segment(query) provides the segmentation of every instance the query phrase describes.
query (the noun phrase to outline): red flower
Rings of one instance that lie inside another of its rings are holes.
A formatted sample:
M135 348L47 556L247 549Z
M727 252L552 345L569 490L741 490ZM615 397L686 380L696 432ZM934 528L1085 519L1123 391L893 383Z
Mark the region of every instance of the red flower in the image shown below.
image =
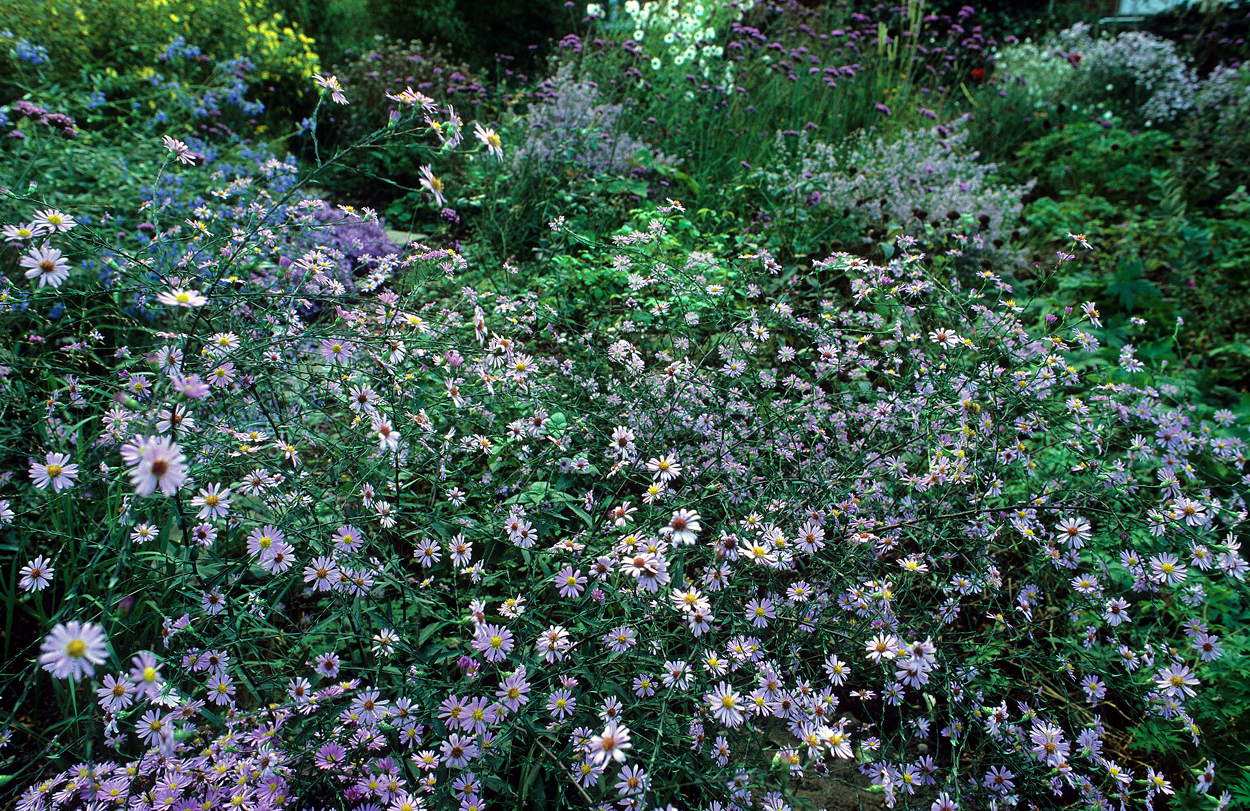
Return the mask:
M985 69L981 68L976 68L971 71L971 78L975 81L980 81L984 79L986 73Z

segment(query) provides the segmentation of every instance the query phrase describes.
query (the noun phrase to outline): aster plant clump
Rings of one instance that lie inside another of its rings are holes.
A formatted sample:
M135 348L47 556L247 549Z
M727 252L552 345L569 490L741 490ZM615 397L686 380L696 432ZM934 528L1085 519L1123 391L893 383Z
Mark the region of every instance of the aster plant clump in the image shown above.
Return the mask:
M0 522L26 563L7 610L38 630L13 645L7 724L27 760L19 811L99 806L383 809L524 807L794 809L799 775L839 781L889 807L1135 806L1174 794L1219 791L1238 760L1212 686L1227 678L1231 628L1203 611L1211 594L1243 603L1246 443L1235 416L1190 400L1184 388L1126 347L1114 367L1089 362L1106 336L1096 301L1035 323L1006 280L986 269L970 284L946 256L927 257L901 234L887 263L834 253L812 270L839 278L847 294L812 305L796 296L767 250L725 256L682 250L673 235L691 227L681 203L669 201L646 226L601 242L579 236L580 261L610 263L625 279L593 328L566 323L508 276L493 291L463 286L460 255L418 244L372 254L350 285L332 275L342 257L308 236L351 216L318 222L321 206L276 159L249 173L177 161L185 145L172 140L165 172L208 173L209 194L190 202L170 183L139 251L35 199L9 240L28 246L57 228L67 267L55 286L8 268L1 317L22 351L5 350L0 398L24 423L4 428L5 477ZM448 112L410 93L411 117L449 150L460 144ZM328 98L350 100L334 77L316 77ZM1131 743L1142 735L1160 742L1148 762ZM184 227L161 224L188 205ZM481 151L502 148L481 129Z

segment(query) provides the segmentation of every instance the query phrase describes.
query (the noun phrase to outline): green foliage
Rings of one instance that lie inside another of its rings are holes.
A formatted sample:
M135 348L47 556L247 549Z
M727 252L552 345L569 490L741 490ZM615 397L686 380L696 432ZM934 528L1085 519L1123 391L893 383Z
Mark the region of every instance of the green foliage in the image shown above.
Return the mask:
M48 0L36 3L0 0L0 18L13 34L48 49L48 63L32 67L15 58L0 59L0 93L11 93L11 85L39 82L50 86L80 84L90 75L147 79L153 75L154 59L179 37L203 49L205 55L221 62L247 55L257 68L253 82L265 89L267 102L288 115L298 107L311 75L319 69L318 57L311 47L314 41L269 8L263 0L198 0L194 5L163 0Z

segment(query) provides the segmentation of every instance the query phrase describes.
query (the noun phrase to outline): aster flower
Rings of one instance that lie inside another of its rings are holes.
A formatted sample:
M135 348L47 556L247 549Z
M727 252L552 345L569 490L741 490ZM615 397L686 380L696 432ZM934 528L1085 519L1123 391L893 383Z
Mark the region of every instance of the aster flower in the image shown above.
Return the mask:
M24 591L40 591L50 585L54 570L45 557L41 555L30 561L20 570L21 578L19 585Z
M654 458L648 461L646 466L648 470L655 474L660 483L667 483L679 477L682 469L675 456L671 455L667 455L662 457Z
M141 496L151 496L158 486L165 496L173 496L185 481L189 473L180 444L163 438L149 438L138 458L136 467L128 472L137 494Z
M1163 694L1170 697L1180 695L1184 697L1191 697L1197 694L1192 688L1200 684L1199 680L1195 677L1187 665L1173 665L1159 671L1156 677L1156 685Z
M207 303L207 298L197 291L175 288L160 293L157 298L158 302L170 306L189 308L201 307Z
M593 765L602 765L611 760L622 764L627 759L626 750L633 748L628 727L618 725L617 721L610 721L601 733L592 737L587 746L587 762Z
M25 274L26 278L39 280L38 288L49 286L54 288L58 287L68 278L70 270L67 260L63 258L62 252L49 246L46 242L42 247L32 248L28 254L19 260L19 264L26 269Z
M73 217L54 209L46 209L37 213L32 222L32 227L41 229L47 233L67 232L73 229L77 224Z
M47 232L44 229L38 226L20 223L15 225L7 225L3 226L3 236L6 242L20 242L41 236Z
M333 75L326 77L314 73L312 77L316 85L321 88L331 92L332 101L336 103L345 105L349 103L345 95L340 82L337 77Z
M78 475L78 465L69 463L70 455L49 452L46 456L44 463L31 462L29 472L37 489L46 489L50 484L53 490L58 493L63 489L72 486Z
M716 688L704 697L713 718L726 726L733 728L742 724L744 718L740 708L743 702L741 695L730 687L726 682L721 681Z
M488 662L495 662L502 661L514 649L514 640L512 632L502 626L489 624L482 624L478 629L472 644L475 650L481 651Z
M697 539L697 533L702 529L699 522L701 517L696 511L682 509L674 512L668 525L660 530L660 534L671 539L675 545L690 545L695 543Z
M441 207L446 203L446 199L443 194L444 185L441 179L434 175L430 166L426 165L419 168L420 180L420 185L432 194L437 205Z
M492 128L483 128L479 122L475 122L474 129L475 136L487 147L489 154L499 160L503 160L503 154L501 138Z
M103 664L107 655L107 641L101 626L75 621L64 624L58 624L42 643L39 661L43 668L51 673L54 678L68 678L76 682L81 676L94 676L94 665Z
M116 713L133 704L135 697L134 684L123 674L116 676L108 673L104 678L102 687L96 690L101 708L107 712Z
M231 501L231 490L227 488L223 489L219 483L214 483L200 489L198 494L192 500L192 506L201 507L196 517L204 521L211 521L226 517L229 513Z
M196 156L184 142L173 138L166 134L162 139L163 146L181 163L188 165L196 163Z

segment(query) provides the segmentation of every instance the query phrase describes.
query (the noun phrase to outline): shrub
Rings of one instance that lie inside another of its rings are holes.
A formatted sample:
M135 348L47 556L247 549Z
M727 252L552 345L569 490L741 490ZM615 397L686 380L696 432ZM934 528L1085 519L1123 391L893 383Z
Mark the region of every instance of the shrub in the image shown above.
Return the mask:
M966 151L967 120L961 120L951 125L909 132L892 141L866 133L837 146L813 141L806 131L795 136L777 135L775 150L777 161L764 170L769 187L785 189L819 212L849 208L861 239L871 226L890 224L916 237L950 225L952 221L972 226L971 247L989 253L1003 249L1002 257L1010 264L1011 249L1005 246L1011 230L1015 228L1022 209L1022 200L1034 184L1030 181L1019 187L1007 186L995 180L996 165L977 163L978 153Z
M569 169L595 175L625 176L652 166L671 166L672 160L621 128L622 105L605 103L594 82L578 80L571 65L563 65L554 77L540 84L527 114L513 126L518 133L525 133L512 153L514 170L524 167L526 171L555 172ZM638 157L640 151L645 157L641 162Z
M1198 78L1177 52L1175 43L1144 32L1123 32L1113 38L1093 36L1090 25L1082 22L1060 32L1039 45L1027 42L1010 45L997 54L995 60L1000 72L1022 78L1029 88L1030 97L1038 101L1064 102L1083 113L1098 117L1115 115L1133 126L1167 125L1194 109L1194 97L1200 86Z
M34 4L5 0L0 3L0 15L15 37L24 39L47 51L46 61L37 68L50 84L77 84L83 76L109 71L126 76L151 67L153 57L165 51L176 38L200 47L218 63L247 56L257 68L256 78L270 98L289 108L294 102L284 94L294 94L320 66L311 41L261 2L242 3L235 0L202 0L194 5L172 3L168 0L143 0L139 2L116 2L112 0L48 0ZM9 82L36 67L17 59L0 63L0 82Z

